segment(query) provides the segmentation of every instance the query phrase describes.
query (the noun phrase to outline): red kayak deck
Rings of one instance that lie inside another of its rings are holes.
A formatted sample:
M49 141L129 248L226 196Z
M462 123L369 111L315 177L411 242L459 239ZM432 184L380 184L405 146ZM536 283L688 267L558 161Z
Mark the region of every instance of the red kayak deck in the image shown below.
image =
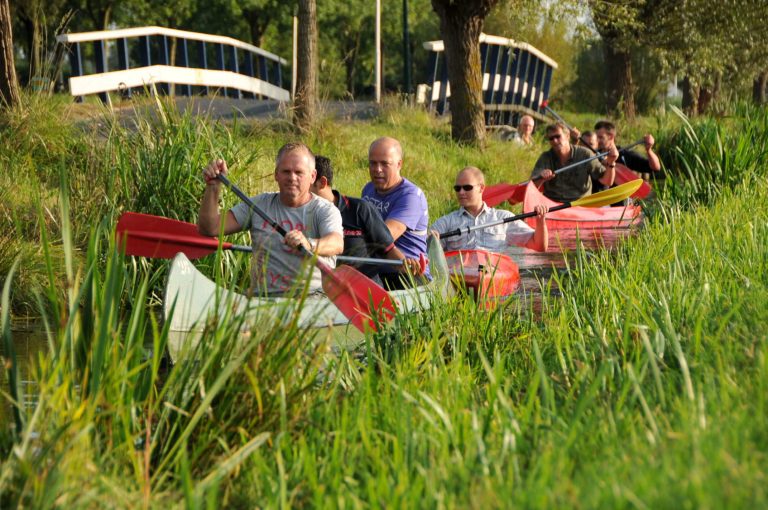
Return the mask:
M455 284L462 285L472 292L476 300L487 308L492 309L501 301L515 293L520 283L520 278L518 266L509 256L484 250L475 250L450 251L445 253L451 279Z
M633 205L616 207L604 207L592 208L575 206L547 214L547 225L550 230L568 230L579 229L584 230L614 228L627 228L642 222L642 210L640 206ZM544 204L551 208L561 204L546 197L530 182L526 188L523 210L525 212L533 211L536 205ZM536 218L526 218L527 223L534 229Z

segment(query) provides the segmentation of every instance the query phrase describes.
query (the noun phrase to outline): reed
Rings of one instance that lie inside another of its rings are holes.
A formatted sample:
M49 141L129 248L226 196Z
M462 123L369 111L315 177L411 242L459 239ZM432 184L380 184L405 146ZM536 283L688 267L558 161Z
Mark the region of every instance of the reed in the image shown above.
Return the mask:
M32 373L39 397L28 405L7 393L22 424L0 434L0 507L101 506L106 502L123 507L172 505L254 507L611 507L758 507L766 505L768 348L768 186L765 179L747 178L764 155L759 148L766 111L749 109L724 128L704 118L659 135L660 143L684 159L664 158L672 178L640 234L611 251L578 251L566 270L541 283L543 290L557 285L557 296L544 291L540 311L524 297L492 312L481 311L463 296L440 302L420 315L398 316L390 326L369 337L359 352L328 354L288 320L243 332L243 317L226 317L209 327L188 362L165 368L161 362L170 332L152 313L159 268L121 259L114 252L108 219L81 226L83 217L66 181L54 196L56 229L46 229L45 207L38 207L41 247L59 243L58 252L43 250L46 284L36 297L47 328L49 351L34 362ZM268 154L289 135L277 128L246 126L203 128L181 118L160 126L147 120L146 133L163 133L159 138L115 128L114 141L135 143L131 152L112 145L111 156L121 169L108 177L123 186L121 202L92 208L114 216L126 200L142 197L148 207L166 207L148 198L157 169L167 164L178 171L207 158L202 143L220 144L219 136L232 136L231 155L251 191L269 187L257 176L270 173L270 158L248 159L250 154ZM311 142L343 165L338 186L355 190L365 179L364 149L376 135L412 136L405 150L414 179L436 190L450 183L454 171L477 154L441 141L442 127L395 109L383 120L351 129L322 127ZM214 256L201 265L222 284L246 279L247 260ZM492 146L480 160L501 169L508 146ZM196 211L191 193L177 196L187 215ZM134 189L120 180L130 171L142 173ZM2 325L11 320L6 290L2 304ZM434 210L445 208L446 196L435 193ZM179 176L189 188L200 187L193 177ZM20 273L13 273L4 286L9 290ZM6 347L5 366L15 366Z

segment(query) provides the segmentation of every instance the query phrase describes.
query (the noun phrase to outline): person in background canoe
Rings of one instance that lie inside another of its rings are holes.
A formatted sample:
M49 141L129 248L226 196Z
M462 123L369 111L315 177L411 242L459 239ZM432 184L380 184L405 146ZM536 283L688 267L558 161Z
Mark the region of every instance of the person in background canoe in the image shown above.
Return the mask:
M648 175L657 172L661 170L661 163L659 157L653 150L653 146L655 142L654 138L651 134L647 134L643 137L646 154L646 158L634 151L628 150L622 150L616 144L617 131L614 124L605 120L600 120L595 125L595 130L597 135L598 151L603 152L615 149L619 150L619 156L616 162L625 166L636 173L643 174L647 180Z
M597 134L593 131L588 130L580 134L577 138L576 145L582 146L595 152L598 150L598 145ZM578 134L578 131L574 130L571 132L576 131ZM593 192L595 191L593 188Z
M592 194L592 177L598 179L603 186L610 187L613 183L615 172L615 162L618 156L618 150L614 147L601 163L596 159L592 160L558 174L554 172L560 168L589 159L594 154L588 148L575 146L570 144L568 130L562 123L548 125L545 133L551 148L538 158L530 178L538 188L542 189L544 195L551 200L559 202L569 202Z
M215 176L227 173L227 163L220 159L212 161L203 171L206 186L199 213L198 228L201 235L218 236L223 221L223 234L229 234L250 229L253 251L251 278L251 292L266 295L279 295L288 292L302 272L306 259L297 248L301 245L333 268L335 256L342 253L344 244L341 214L332 204L311 193L310 188L316 176L314 155L306 145L299 143L290 143L283 146L277 154L274 175L279 191L257 195L251 199L265 213L288 232L284 238L265 221L242 202L231 208L222 219L218 206L221 182ZM309 292L318 292L322 290L321 273L316 266L312 271Z
M529 115L523 115L520 119L517 130L512 138L512 140L522 145L529 146L533 144L533 139L532 135L535 125L533 117Z
M372 204L382 216L395 242L396 247L409 259L419 259L421 255L427 256L428 205L424 194L418 186L401 176L403 161L403 150L399 141L390 137L377 138L371 145L368 152L370 181L362 189L362 199ZM406 287L408 283L395 268L385 267L380 269L379 275L386 288L397 289ZM428 269L416 283L422 283L426 280L432 280Z
M491 251L501 251L509 245L516 245L538 251L546 251L548 247L548 232L546 222L547 206L541 205L536 207L536 226L535 230L520 220L473 231L467 234L441 239L442 246L448 250L475 249L483 249ZM484 174L479 168L469 166L460 171L456 177L454 188L460 209L437 219L430 228L435 235L457 229L494 222L514 216L512 212L488 207L481 197L485 188Z
M370 258L382 258L405 261L399 268L401 273L409 272L414 275L420 275L420 267L419 260L407 259L395 245L390 231L378 212L371 204L360 199L343 195L339 191L332 189L333 175L333 167L330 159L316 154L315 161L317 175L315 181L310 188L312 193L333 203L338 209L341 214L344 237L344 248L343 255L348 256ZM377 273L380 266L370 264L354 265L364 274L375 280L379 279Z

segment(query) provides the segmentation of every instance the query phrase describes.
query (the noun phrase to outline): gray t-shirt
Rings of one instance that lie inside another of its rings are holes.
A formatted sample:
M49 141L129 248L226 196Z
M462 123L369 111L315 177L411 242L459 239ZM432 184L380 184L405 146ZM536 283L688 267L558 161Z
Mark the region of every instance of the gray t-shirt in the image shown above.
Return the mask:
M242 230L250 229L253 250L252 273L252 290L257 294L278 295L290 290L303 270L303 264L311 259L290 248L285 244L282 236L245 204L241 202L230 209ZM301 230L307 238L318 239L334 232L343 236L342 220L338 209L330 202L314 195L310 201L302 206L293 208L283 205L280 201L278 193L264 193L250 198L264 213L287 231ZM315 267L312 271L310 292L322 291L321 271ZM319 259L335 268L335 257L319 257Z

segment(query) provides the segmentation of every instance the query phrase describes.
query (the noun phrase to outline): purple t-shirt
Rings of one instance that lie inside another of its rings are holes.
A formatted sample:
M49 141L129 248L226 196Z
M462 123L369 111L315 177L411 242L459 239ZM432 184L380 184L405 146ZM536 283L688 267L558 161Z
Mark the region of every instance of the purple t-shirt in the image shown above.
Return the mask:
M427 248L428 208L427 201L421 189L410 181L405 179L387 194L378 193L371 182L367 183L362 190L362 199L372 204L379 212L384 220L392 219L403 223L406 227L405 231L394 243L407 258L419 258L421 254L427 255ZM389 273L397 270L389 268Z

